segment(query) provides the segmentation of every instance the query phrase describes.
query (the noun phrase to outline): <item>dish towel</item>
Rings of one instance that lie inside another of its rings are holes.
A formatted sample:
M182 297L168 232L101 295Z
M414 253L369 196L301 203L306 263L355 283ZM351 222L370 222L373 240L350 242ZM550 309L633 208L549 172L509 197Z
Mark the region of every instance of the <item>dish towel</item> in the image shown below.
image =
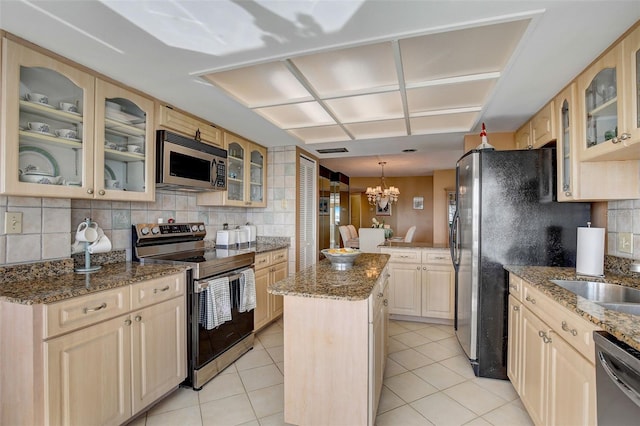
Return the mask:
M240 286L241 296L240 301L239 312L246 312L251 310L256 307L256 298L255 275L253 269L248 269L241 272L240 282Z
M208 282L208 286L203 292L200 297L200 314L199 323L208 330L216 328L225 322L232 320L231 311L231 304L229 286L229 277L213 279Z

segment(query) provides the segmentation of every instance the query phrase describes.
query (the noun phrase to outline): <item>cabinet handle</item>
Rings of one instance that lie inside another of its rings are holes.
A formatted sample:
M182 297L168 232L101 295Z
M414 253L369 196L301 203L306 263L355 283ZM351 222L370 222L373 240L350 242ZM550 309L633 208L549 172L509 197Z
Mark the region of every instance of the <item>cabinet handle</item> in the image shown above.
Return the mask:
M520 307L518 306L513 306L513 310L515 311L519 311L520 309Z
M543 340L544 344L549 343L551 342L551 338L549 338L545 332L541 331L539 331L539 335Z
M388 301L386 298L383 302L384 307L385 306L388 306Z
M621 137L615 137L612 139L612 143L616 144L621 142L630 138L632 136L628 133L623 133L619 136Z
M420 266L416 266L418 267L415 269L420 270Z
M566 191L565 194L565 196L569 197L573 194L569 191Z
M100 195L105 195L106 191L105 193L105 190L101 189L98 193Z
M129 326L133 323L132 322L130 319L126 319L128 320L125 320L124 324L128 326Z
M531 302L532 304L536 304L536 300L530 297L531 296L526 296L525 300Z
M517 291L518 290L517 286L513 285L509 285L509 288Z
M377 296L380 298L384 296L385 295L381 292L379 292Z
M97 307L93 308L86 308L86 306L83 310L84 314L86 314L90 312L93 312L101 310L107 307L107 303L105 302L102 303L102 304Z
M87 193L89 194L93 194L94 193L93 189L87 189Z
M161 289L156 288L155 290L154 288L154 294L159 293L157 292L162 292L166 291L170 289L170 287L168 284L167 286Z
M423 270L427 270L427 268L425 267L423 267Z
M135 318L136 323L137 322L140 322L142 319L143 318L139 315L138 314Z
M576 329L570 329L566 321L562 321L562 330L569 333L574 336L578 336L576 335L578 334Z

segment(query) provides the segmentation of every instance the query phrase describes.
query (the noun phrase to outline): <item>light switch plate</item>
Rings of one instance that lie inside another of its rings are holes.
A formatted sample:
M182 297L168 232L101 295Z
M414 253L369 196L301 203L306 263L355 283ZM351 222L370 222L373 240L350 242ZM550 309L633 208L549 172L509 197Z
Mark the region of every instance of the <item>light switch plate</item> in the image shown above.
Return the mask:
M633 233L618 233L617 242L618 240L618 246L617 251L621 253L626 253L633 254Z
M5 221L4 225L5 230L5 234L18 234L22 232L22 212L5 212Z

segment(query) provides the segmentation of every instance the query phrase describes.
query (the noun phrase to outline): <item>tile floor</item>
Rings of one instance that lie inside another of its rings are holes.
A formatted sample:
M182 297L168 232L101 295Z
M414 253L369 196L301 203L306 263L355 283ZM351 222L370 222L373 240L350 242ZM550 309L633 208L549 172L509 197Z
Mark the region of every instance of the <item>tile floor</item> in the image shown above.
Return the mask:
M391 320L389 330L389 353L376 423L377 426L398 425L533 425L509 381L476 378L455 337L451 326ZM211 381L199 392L184 388L180 388L131 424L135 426L190 425L214 426L221 425L250 425L254 426L285 425L283 418L283 335L282 322L278 321L259 333L253 349Z

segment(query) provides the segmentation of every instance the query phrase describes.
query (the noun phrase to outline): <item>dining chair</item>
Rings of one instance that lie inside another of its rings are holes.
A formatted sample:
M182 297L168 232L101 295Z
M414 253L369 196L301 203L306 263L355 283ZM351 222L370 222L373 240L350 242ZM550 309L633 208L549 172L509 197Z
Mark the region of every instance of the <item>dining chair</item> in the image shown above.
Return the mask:
M405 235L404 240L404 242L412 242L416 230L416 226L415 225L410 227Z
M345 247L354 248L359 248L359 242L358 238L352 238L351 234L347 225L342 225L340 226L339 227L339 231L343 242L343 246Z
M359 233L360 251L368 253L375 253L380 252L378 245L385 243L385 230L381 228L360 228Z

